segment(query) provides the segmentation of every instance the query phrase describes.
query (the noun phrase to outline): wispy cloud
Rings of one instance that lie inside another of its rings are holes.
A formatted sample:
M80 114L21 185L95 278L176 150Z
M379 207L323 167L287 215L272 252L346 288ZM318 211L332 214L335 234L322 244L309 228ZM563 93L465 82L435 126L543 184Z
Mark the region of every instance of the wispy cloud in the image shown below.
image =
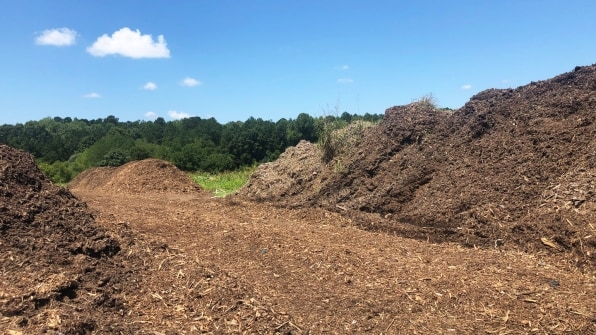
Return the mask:
M343 65L339 66L337 66L334 68L341 71L345 71L350 69L350 66L348 65Z
M189 87L193 87L197 86L202 85L202 82L193 78L189 77L185 77L181 82L181 85L184 86Z
M349 78L341 78L337 80L338 83L343 84L350 84L354 82L353 79Z
M144 90L155 90L157 89L157 85L153 82L150 81L146 83L143 87Z
M51 29L45 30L40 34L36 37L35 42L38 45L65 46L69 46L76 43L77 32L71 29L67 28L59 28L55 29Z
M144 114L145 118L154 120L155 119L158 117L158 114L154 112L150 112L152 111L148 112Z
M463 90L469 90L473 87L472 86L471 84L464 84L466 85L462 85L461 88Z
M91 93L84 94L82 97L84 98L93 99L100 98L101 96L101 95L95 92L91 92Z
M189 114L184 112L179 112L172 110L171 110L167 113L170 118L177 120L187 118L189 118L193 116Z
M170 53L163 35L159 35L155 42L151 35L142 35L138 29L134 31L125 27L111 34L111 37L105 34L98 38L93 45L87 48L87 52L96 57L103 57L109 55L119 55L136 59L143 58L170 58Z

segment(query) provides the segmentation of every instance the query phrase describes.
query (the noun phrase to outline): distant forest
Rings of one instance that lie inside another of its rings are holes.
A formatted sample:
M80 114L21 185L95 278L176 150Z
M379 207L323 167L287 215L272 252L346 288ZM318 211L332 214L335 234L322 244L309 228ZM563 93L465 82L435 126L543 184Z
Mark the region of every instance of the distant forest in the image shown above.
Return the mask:
M40 167L51 180L58 183L67 183L79 173L91 167L104 166L118 166L130 161L148 158L156 158L170 161L182 170L191 171L220 172L232 170L274 160L288 147L296 145L301 139L316 143L327 122L348 124L358 120L378 122L383 116L375 114L353 115L345 112L339 116L313 117L303 112L295 119L281 119L276 122L253 118L243 121L220 124L213 118L205 119L194 117L167 122L162 118L151 121L120 122L118 118L111 116L101 119L90 120L65 117L46 118L21 124L0 126L0 142L29 152L34 155Z

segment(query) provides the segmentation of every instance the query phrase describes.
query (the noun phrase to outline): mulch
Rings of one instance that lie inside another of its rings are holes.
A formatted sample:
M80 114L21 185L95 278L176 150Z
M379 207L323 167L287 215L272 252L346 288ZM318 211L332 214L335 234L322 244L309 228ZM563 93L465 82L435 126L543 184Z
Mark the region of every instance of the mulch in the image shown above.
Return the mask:
M298 145L311 150L291 149L277 161L260 167L238 196L255 201L267 201L287 208L305 208L320 207L348 215L361 228L392 233L433 242L456 242L468 247L492 248L496 246L531 252L542 250L565 254L580 267L596 265L595 195L596 151L596 65L582 67L548 80L533 83L513 89L490 89L479 93L461 108L452 112L436 109L431 104L417 103L389 108L380 124L368 130L360 142L348 153L327 164L315 158L322 155L315 146ZM297 174L296 186L289 186Z

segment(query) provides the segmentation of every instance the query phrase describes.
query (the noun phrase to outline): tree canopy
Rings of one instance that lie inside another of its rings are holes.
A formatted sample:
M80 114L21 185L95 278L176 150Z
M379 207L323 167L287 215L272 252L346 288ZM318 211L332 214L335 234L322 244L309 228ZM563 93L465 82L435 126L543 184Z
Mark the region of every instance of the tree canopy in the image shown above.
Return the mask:
M46 118L21 124L0 126L0 142L29 152L34 155L43 171L55 182L66 183L80 172L88 168L98 166L119 166L129 161L150 158L156 158L170 161L183 170L215 172L227 171L264 162L275 160L287 147L295 145L301 140L315 142L319 139L320 125L328 116L315 118L303 112L295 119L281 119L275 122L252 117L243 122L239 121L220 124L213 118L206 119L195 117L166 122L162 117L152 121L121 122L117 117L111 115L103 119L90 120L65 117ZM377 121L381 119L381 115L353 115L345 112L339 117L330 117L348 123L356 120Z

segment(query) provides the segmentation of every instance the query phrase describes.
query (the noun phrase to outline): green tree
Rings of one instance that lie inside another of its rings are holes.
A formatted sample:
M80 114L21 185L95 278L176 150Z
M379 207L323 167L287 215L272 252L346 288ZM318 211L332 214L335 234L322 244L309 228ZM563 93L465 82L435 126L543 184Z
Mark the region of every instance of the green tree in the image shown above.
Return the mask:
M99 163L99 166L113 166L115 167L123 165L129 161L129 158L127 154L124 150L120 149L115 149L108 152Z
M202 167L202 170L208 172L217 172L232 171L238 167L234 164L234 160L231 154L225 153L211 153L206 159Z
M211 154L215 153L216 149L212 142L202 139L185 145L177 152L173 155L173 163L182 170L190 171L207 170L207 159Z
M134 145L135 141L129 137L126 131L115 127L110 129L109 133L95 142L95 143L88 148L77 158L77 162L87 167L100 166L104 161L110 152L120 150L128 156L129 151Z
M288 135L288 140L291 146L297 144L299 140L305 140L313 142L316 142L317 138L317 133L315 125L315 119L309 115L305 113L300 113L296 119L290 122L289 130Z

